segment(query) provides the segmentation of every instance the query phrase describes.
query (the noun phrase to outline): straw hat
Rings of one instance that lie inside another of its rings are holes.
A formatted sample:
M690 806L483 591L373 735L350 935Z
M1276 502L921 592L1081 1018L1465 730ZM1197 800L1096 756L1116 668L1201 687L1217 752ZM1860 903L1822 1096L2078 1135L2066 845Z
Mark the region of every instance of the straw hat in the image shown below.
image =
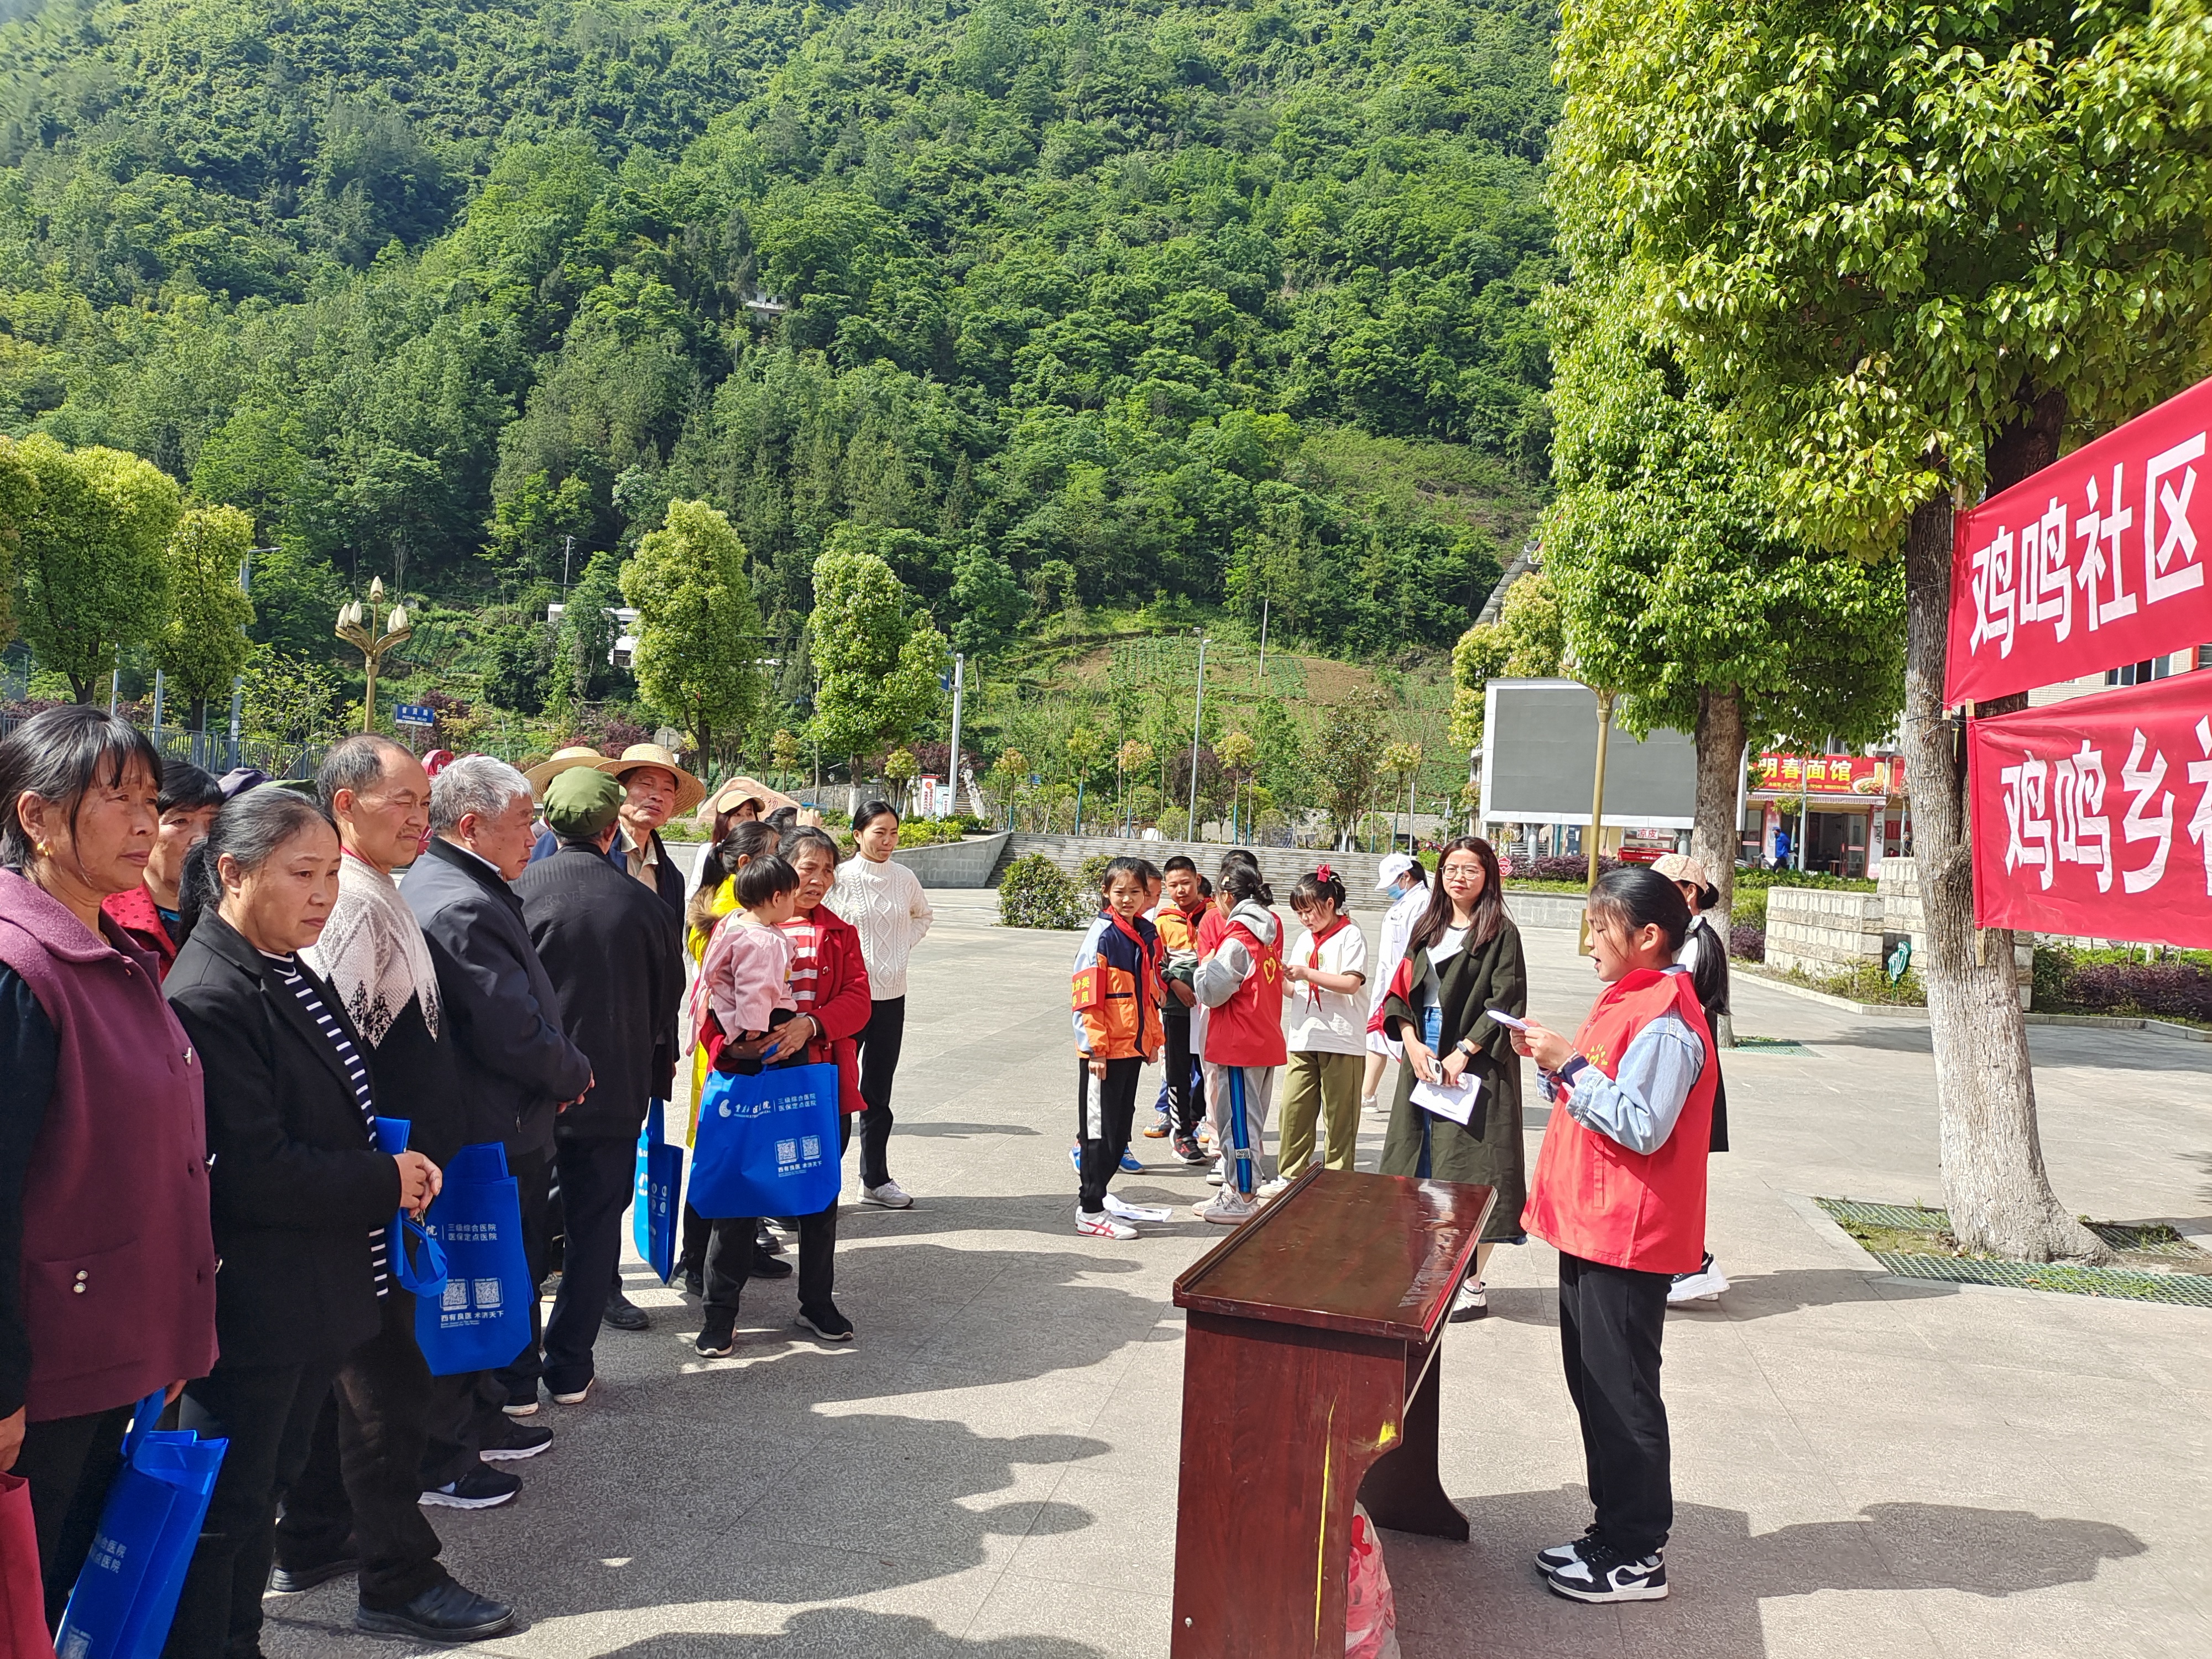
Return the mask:
M650 766L669 772L677 780L678 792L671 817L690 811L702 801L707 792L702 782L681 765L670 750L658 744L645 743L629 745L619 757L599 759L594 763L598 769L620 780L629 771Z
M762 817L781 806L799 807L798 801L747 776L732 777L701 803L695 817L701 826L710 828L717 814L733 809L739 801L750 798L758 803Z
M596 749L586 744L561 748L548 760L526 772L525 776L542 802L548 784L554 776L576 767L598 765L605 759Z

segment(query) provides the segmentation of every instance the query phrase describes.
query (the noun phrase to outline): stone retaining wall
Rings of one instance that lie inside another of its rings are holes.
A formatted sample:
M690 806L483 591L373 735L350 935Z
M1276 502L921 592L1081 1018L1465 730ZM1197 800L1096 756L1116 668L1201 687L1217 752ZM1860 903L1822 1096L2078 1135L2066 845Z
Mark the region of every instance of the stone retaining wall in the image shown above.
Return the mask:
M925 889L979 889L991 886L1008 837L1003 833L968 838L957 842L947 842L896 849L892 859L912 870Z
M1775 887L1767 895L1765 961L1778 972L1801 969L1818 978L1851 972L1865 964L1879 964L1885 957L1886 902L1881 894L1857 891Z

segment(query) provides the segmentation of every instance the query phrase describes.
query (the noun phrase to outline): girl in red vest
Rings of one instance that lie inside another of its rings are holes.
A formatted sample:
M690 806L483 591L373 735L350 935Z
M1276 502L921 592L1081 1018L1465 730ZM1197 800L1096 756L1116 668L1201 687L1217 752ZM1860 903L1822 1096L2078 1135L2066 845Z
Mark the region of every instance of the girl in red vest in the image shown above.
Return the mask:
M1594 963L1605 989L1572 1042L1533 1021L1516 1037L1515 1048L1539 1063L1540 1087L1554 1106L1525 1206L1527 1228L1559 1249L1561 1332L1567 1384L1581 1420L1595 1520L1582 1539L1540 1552L1536 1565L1554 1593L1584 1602L1662 1599L1668 1592L1662 1551L1673 1520L1668 1430L1660 1390L1661 1345L1671 1277L1699 1266L1705 1218L1705 1173L1716 1079L1710 1032L1689 974L1674 962L1690 923L1686 904L1676 886L1645 866L1610 872L1593 889L1587 908Z
M1219 1067L1219 1088L1209 1090L1216 1146L1224 1151L1224 1185L1211 1201L1195 1208L1200 1218L1225 1225L1237 1225L1258 1212L1257 1188L1264 1180L1262 1141L1273 1091L1275 1069L1285 1064L1288 1054L1281 1024L1284 1000L1281 928L1270 909L1272 893L1256 869L1240 864L1224 866L1214 903L1224 919L1219 944L1194 969L1193 990L1206 1012L1202 1054L1210 1074Z

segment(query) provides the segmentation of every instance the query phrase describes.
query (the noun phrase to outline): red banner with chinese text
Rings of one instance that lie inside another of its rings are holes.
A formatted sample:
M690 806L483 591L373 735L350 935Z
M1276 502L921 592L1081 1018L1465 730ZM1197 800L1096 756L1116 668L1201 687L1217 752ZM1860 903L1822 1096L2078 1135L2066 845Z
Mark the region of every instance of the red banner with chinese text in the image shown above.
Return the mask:
M2137 687L1971 723L1970 755L1976 924L2197 948L2212 947L2212 672L2184 674Z
M2212 434L2212 380L2209 380L2084 447L1955 520L1945 693L1947 704L1986 701L2212 641L2212 476L2206 476L2208 434Z

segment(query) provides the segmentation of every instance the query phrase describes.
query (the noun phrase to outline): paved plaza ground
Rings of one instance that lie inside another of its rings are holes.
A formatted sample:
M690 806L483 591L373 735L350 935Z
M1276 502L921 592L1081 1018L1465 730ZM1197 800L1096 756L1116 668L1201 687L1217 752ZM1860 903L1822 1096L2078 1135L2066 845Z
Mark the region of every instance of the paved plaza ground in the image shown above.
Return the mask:
M940 925L915 959L891 1164L920 1201L911 1212L847 1210L836 1294L860 1337L845 1350L794 1340L791 1281L750 1288L734 1358L703 1362L691 1349L696 1311L632 1263L631 1295L654 1315L648 1334L605 1333L591 1403L540 1414L559 1437L507 1510L434 1516L459 1574L521 1609L527 1627L479 1651L528 1658L1163 1659L1168 1651L1183 1323L1171 1280L1221 1234L1192 1218L1121 1245L1073 1233L1073 1055L1066 1007L1071 936L996 928L994 894L939 893ZM1887 1279L1808 1205L1811 1194L1940 1204L1932 1069L1925 1025L1842 1012L1739 980L1738 1031L1803 1042L1804 1055L1735 1054L1728 1060L1733 1152L1714 1160L1710 1237L1735 1286L1717 1305L1672 1315L1665 1347L1678 1504L1668 1602L1590 1608L1549 1596L1527 1558L1585 1524L1580 1444L1558 1366L1553 1252L1540 1244L1497 1252L1487 1321L1449 1328L1443 1359L1444 1480L1474 1529L1466 1546L1384 1534L1406 1659L1558 1659L1623 1656L1745 1659L2212 1656L2212 1311ZM2165 1218L2212 1231L2212 1047L2139 1033L2040 1028L2033 1032L2046 1154L2062 1200L2098 1219ZM349 1583L268 1602L271 1659L396 1652L351 1633ZM1595 991L1569 933L1529 931L1534 1012L1571 1030ZM1116 1182L1130 1200L1186 1206L1208 1189L1146 1139L1147 1173ZM1367 1119L1362 1167L1374 1167L1382 1120Z

